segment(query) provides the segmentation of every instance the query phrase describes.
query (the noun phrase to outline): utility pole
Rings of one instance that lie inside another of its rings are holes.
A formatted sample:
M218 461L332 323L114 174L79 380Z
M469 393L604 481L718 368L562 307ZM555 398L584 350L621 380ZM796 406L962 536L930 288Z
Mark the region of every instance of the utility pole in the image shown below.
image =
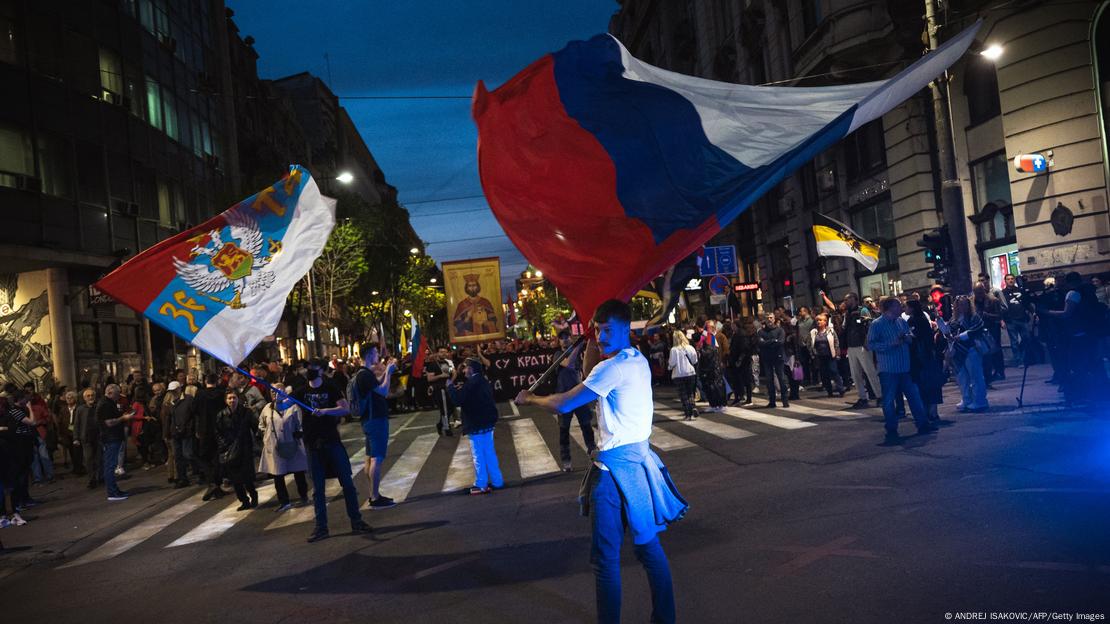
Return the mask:
M972 281L967 236L967 222L964 212L962 192L956 169L948 86L948 74L947 69L942 75L930 83L934 118L935 139L941 186L942 221L948 224L953 248L951 285L956 293L970 293ZM926 29L930 51L936 50L940 44L938 34L939 29L936 0L925 0Z

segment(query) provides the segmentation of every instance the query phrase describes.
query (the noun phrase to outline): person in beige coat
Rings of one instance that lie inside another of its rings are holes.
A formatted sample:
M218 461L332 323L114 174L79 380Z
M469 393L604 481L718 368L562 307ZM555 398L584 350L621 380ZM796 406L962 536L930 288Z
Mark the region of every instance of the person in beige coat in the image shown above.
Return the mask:
M259 427L263 436L263 445L258 471L272 475L279 502L276 512L283 512L293 508L285 482L285 475L293 474L300 500L298 506L307 505L307 457L302 437L302 412L300 407L274 388L271 392L271 401L262 408L259 421ZM286 387L285 392L290 395L293 391L293 387Z

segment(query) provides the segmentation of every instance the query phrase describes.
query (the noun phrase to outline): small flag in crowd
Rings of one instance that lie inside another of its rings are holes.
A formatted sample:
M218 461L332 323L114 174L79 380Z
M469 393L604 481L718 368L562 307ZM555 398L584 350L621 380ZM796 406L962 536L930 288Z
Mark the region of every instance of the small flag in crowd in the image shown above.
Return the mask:
M664 323L678 303L680 297L689 281L699 275L699 262L703 249L699 248L698 252L690 255L670 268L661 276L652 281L652 285L662 304L659 312L648 321L647 326L660 325Z
M311 267L324 248L335 223L335 201L323 197L307 169L294 165L283 179L202 224L150 247L99 281L95 286L169 331L224 362L237 365L279 324L289 292Z
M826 87L763 87L712 81L664 70L636 59L612 36L600 35L544 56L491 93L479 81L471 106L479 134L478 149L480 179L492 211L515 246L567 297L582 318L589 318L598 304L609 298L629 299L642 286L697 249L786 176L864 124L878 118L915 94L964 54L981 24L977 23L886 81Z
M412 377L421 379L424 375L424 366L427 348L427 343L426 339L422 334L415 320L414 319L410 347L412 350L413 358Z
M814 224L812 230L816 242L817 254L821 256L838 256L854 258L871 272L877 268L880 246L861 238L850 228L840 222L818 213L813 213L813 220Z

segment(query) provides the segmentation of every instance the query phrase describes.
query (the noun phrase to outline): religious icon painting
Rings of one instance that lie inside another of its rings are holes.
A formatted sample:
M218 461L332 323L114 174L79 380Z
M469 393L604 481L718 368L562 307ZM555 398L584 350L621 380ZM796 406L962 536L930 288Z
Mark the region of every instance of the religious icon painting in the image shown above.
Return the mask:
M446 295L449 335L451 343L473 343L505 338L504 310L501 304L501 283L499 258L494 257L442 263Z

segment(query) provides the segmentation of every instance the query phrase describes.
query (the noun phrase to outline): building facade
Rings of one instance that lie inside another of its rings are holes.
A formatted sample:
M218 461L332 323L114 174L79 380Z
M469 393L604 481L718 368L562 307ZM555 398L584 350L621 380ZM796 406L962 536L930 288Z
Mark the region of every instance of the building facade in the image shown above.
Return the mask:
M0 80L7 96L0 103L0 203L6 215L0 245L0 381L77 387L125 377L130 371L199 366L198 352L90 286L99 278L136 253L201 222L280 177L291 163L306 164L327 194L338 169L355 166L352 190L374 204L396 196L334 95L313 76L299 75L330 101L331 126L316 125L304 115L287 81L266 81L258 78L252 38L242 38L222 0L82 0L62 3L0 0Z
M1034 280L1060 271L1102 272L1108 269L1106 142L1106 60L1099 69L1098 56L1106 57L1106 1L1018 3L1002 10L987 2L956 2L939 14L941 39L954 35L982 14L981 43L1002 45L1005 53L995 62L971 52L949 71L951 125L958 179L965 222L947 225L965 229L972 274L983 272L998 286L1005 274L1025 272ZM925 89L877 121L867 124L787 178L714 239L713 244L736 244L741 261L740 282L758 282L762 290L740 302L743 311L755 311L757 298L762 307L819 304L819 290L838 296L850 290L873 296L927 289L933 284L919 239L943 223L938 135L931 92ZM924 53L925 0L687 0L679 2L624 0L609 29L640 59L666 68L711 79L759 85L818 86L880 80L893 75ZM814 212L838 219L883 248L874 273L847 259L817 257L811 229ZM1015 172L1012 162L1016 154L1049 151L1059 154L1049 172L1035 175Z

